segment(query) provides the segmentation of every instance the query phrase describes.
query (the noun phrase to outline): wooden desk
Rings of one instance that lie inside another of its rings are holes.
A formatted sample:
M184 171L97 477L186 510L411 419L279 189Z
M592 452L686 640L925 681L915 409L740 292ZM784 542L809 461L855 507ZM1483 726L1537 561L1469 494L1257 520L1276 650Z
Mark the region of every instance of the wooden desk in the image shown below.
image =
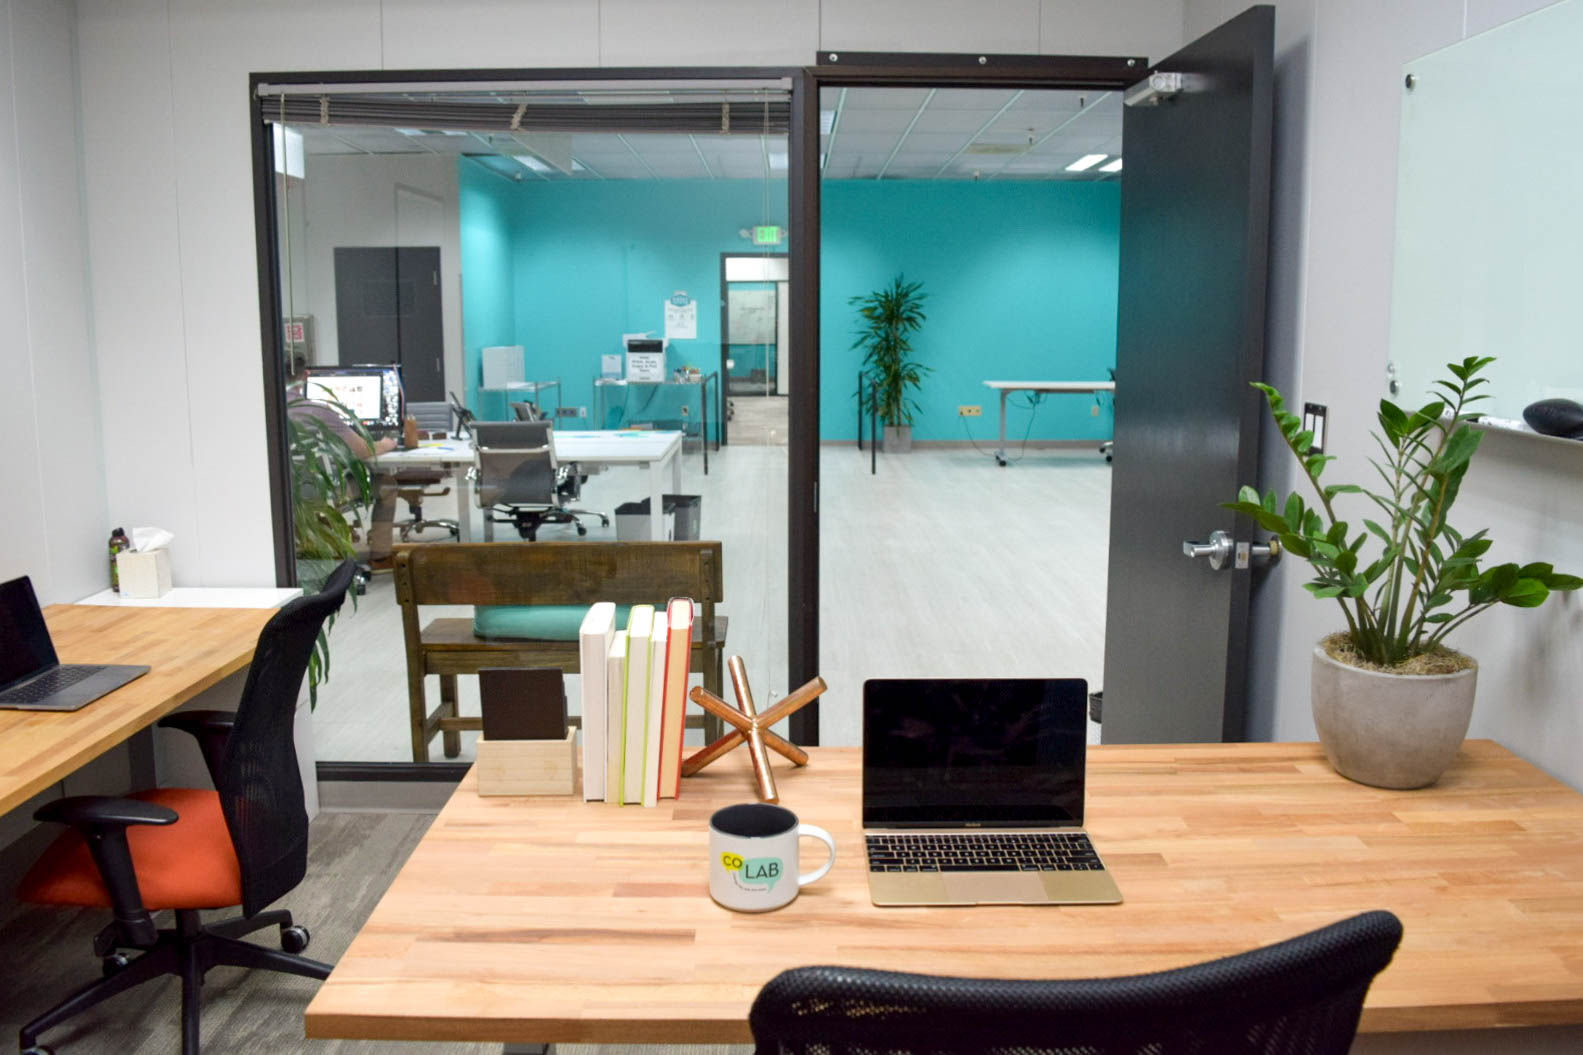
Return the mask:
M150 672L79 710L65 713L0 710L0 813L7 812L251 662L258 633L275 611L268 609L182 609L57 605L45 608L45 618L61 663L124 663L150 665Z
M1369 993L1362 1021L1364 1031L1436 1030L1583 1022L1583 797L1489 741L1471 741L1437 787L1397 793L1350 783L1329 769L1317 744L1106 746L1090 748L1089 829L1127 898L1121 906L878 909L868 899L858 811L858 750L812 748L809 768L776 767L783 804L834 834L841 854L831 874L781 911L740 915L714 905L706 892L706 819L719 805L752 799L752 776L740 753L683 782L681 798L648 810L558 799L480 799L469 774L306 1011L307 1036L421 1040L741 1043L748 1041L747 1010L761 985L786 966L828 964L1016 978L1106 976L1171 968L1275 942L1369 908L1389 908L1405 921L1404 945Z

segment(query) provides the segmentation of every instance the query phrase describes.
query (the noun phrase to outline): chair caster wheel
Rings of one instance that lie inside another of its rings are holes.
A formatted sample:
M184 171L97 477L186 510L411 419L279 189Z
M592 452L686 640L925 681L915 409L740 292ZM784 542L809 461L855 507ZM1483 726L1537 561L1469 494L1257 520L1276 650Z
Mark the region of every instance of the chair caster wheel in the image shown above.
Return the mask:
M132 959L124 953L116 952L103 957L101 961L101 969L103 976L108 977L117 973L127 967Z
M301 925L283 926L280 931L280 943L283 951L293 954L300 954L308 948L311 937L307 928Z
M20 1055L55 1055L54 1049L43 1045L33 1045L21 1049Z
M609 527L611 522L608 516L601 516L600 519L602 527Z
M587 528L580 524L578 524L576 530L577 536L583 536L587 535Z

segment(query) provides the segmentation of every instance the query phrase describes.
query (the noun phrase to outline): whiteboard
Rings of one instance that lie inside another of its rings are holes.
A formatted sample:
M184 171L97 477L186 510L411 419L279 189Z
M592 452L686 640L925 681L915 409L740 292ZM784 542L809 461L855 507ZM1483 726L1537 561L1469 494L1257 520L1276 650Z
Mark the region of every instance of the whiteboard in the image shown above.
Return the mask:
M776 341L776 293L775 289L737 289L728 287L728 344L756 344L773 345Z
M1542 398L1563 397L1583 402L1583 341L1577 336L1580 299L1578 251L1583 244L1583 138L1580 134L1575 53L1583 36L1583 0L1566 0L1409 63L1403 71L1416 82L1403 92L1390 355L1401 388L1396 403L1421 406L1434 380L1447 376L1443 365L1470 355L1494 355L1498 360L1487 369L1489 399L1470 409L1501 418L1520 419L1523 407Z

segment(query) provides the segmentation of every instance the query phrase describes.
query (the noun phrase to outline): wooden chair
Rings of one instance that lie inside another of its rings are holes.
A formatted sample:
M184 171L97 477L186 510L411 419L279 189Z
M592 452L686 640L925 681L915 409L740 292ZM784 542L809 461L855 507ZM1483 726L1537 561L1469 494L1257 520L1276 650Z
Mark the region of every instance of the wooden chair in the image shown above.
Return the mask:
M470 618L436 618L420 628L421 605L589 605L598 601L663 605L672 596L689 596L702 606L694 623L691 670L703 674L705 687L721 695L727 618L714 612L723 595L722 547L720 541L632 542L558 541L482 543L395 547L394 576L406 647L413 760L429 761L429 742L439 732L448 759L460 753L460 731L480 729L480 718L457 713L456 677L486 668L552 666L570 674L579 672L579 641L480 638ZM429 673L440 676L440 702L430 711L423 680Z

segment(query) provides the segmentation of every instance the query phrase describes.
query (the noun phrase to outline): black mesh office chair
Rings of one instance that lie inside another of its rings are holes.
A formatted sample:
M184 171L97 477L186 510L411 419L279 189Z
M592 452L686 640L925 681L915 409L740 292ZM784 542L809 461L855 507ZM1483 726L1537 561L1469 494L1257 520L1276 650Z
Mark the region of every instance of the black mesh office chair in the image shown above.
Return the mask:
M1364 997L1373 978L1389 963L1402 935L1401 922L1389 912L1374 911L1253 951L1179 969L1138 976L1064 981L1022 981L956 978L837 967L804 967L783 972L763 987L749 1014L757 1055L874 1055L907 1052L950 1053L1013 1052L1017 1055L1253 1055L1344 1055L1352 1045Z
M536 403L529 401L517 401L509 404L516 421L539 421L546 420L546 416L538 407Z
M402 541L414 541L414 537L434 528L443 531L441 538L459 538L459 523L450 518L427 518L422 510L425 497L443 497L450 493L446 471L434 468L403 468L392 474L396 497L406 502L409 510L409 517L392 524L399 532ZM406 403L408 414L415 419L419 431L430 435L445 434L450 426L451 406L443 401Z
M511 523L523 539L536 540L538 528L547 523L572 524L580 537L588 532L579 517L597 516L603 526L609 526L609 514L570 507L566 503L575 497L577 475L558 463L554 455L553 426L549 421L475 422L475 464L473 469L477 502L484 511L486 524Z
M322 623L340 607L353 574L352 561L335 569L322 592L288 602L262 629L236 712L184 711L163 718L158 725L182 730L196 737L216 789L160 788L127 797L82 796L59 799L36 811L35 819L72 825L30 870L17 894L24 900L49 904L110 907L115 920L95 937L95 953L103 958L103 976L20 1029L22 1055L49 1055L39 1035L113 995L169 973L182 977L183 1054L198 1055L201 984L209 967L230 965L284 972L323 980L331 966L299 955L308 946L309 934L285 910L264 910L297 885L306 873L308 826L293 730L298 693ZM283 952L237 940L269 926L278 926ZM241 917L204 924L198 911L241 905ZM157 930L151 912L174 909L175 927ZM142 950L129 959L120 949Z

